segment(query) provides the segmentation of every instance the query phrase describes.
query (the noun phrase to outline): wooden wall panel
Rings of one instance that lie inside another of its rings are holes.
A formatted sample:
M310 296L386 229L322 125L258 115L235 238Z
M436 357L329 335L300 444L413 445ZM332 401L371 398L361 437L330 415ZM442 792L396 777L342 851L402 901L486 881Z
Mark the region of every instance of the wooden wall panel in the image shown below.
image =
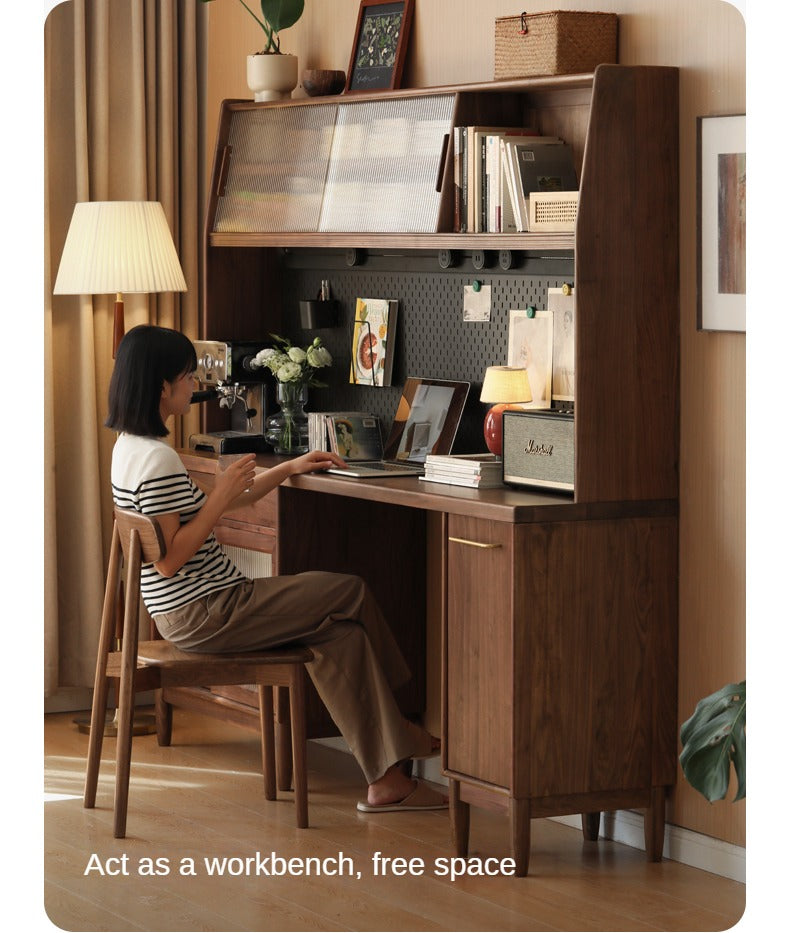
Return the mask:
M680 66L680 294L681 302L680 621L679 716L689 716L697 699L726 682L745 676L745 339L742 335L697 333L696 328L695 120L698 115L745 111L745 25L736 7L718 0L572 0L553 0L551 8L620 13L619 50L621 63ZM510 0L433 0L417 3L403 85L427 86L493 79L494 19L522 9L535 13L547 9L544 0L525 0L517 9ZM226 97L250 97L245 78L245 56L260 47L260 31L239 3L210 5L207 99L208 146L210 151L220 101ZM300 55L300 67L347 68L359 0L307 0L305 14L297 25L283 34L283 49ZM745 803L710 805L680 779L670 809L671 822L742 846L745 842Z

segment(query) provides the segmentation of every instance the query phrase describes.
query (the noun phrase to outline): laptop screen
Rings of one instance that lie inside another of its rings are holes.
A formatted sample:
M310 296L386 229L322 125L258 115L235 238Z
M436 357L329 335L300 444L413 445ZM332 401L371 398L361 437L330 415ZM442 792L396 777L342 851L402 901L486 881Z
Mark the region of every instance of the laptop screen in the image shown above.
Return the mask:
M427 454L449 454L457 431L470 386L469 382L413 377L409 377L406 381L384 449L384 459L424 464Z

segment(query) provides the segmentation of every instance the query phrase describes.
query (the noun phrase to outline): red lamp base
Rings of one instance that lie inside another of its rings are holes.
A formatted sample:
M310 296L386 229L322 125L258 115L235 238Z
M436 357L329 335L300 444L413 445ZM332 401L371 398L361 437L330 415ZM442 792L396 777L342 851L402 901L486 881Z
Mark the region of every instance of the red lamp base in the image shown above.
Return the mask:
M497 457L502 457L503 433L502 423L503 419L503 412L506 410L519 408L519 406L505 403L499 403L492 406L488 411L485 418L483 428L484 438L489 451Z

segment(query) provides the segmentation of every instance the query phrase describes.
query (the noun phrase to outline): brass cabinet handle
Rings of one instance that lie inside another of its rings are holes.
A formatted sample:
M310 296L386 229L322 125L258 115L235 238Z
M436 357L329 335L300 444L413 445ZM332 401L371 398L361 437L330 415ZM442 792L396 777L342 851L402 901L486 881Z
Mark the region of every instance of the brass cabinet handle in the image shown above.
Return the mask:
M499 543L485 543L457 537L448 536L449 541L461 544L484 549L495 549L503 546Z

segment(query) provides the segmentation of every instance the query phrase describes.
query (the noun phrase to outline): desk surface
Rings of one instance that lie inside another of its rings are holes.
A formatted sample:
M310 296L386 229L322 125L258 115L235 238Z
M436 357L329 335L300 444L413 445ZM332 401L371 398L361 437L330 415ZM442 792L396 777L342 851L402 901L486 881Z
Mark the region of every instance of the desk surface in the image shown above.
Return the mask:
M512 523L593 520L636 516L653 517L677 514L677 503L671 500L629 501L606 503L577 503L568 494L538 492L504 487L480 490L441 484L425 484L415 477L394 477L383 479L346 478L335 474L313 473L291 477L282 487L308 490L325 494L370 500L413 508ZM212 473L216 470L217 455L211 452L180 450L179 454L189 470ZM258 454L256 460L259 469L266 470L284 459L268 454Z

